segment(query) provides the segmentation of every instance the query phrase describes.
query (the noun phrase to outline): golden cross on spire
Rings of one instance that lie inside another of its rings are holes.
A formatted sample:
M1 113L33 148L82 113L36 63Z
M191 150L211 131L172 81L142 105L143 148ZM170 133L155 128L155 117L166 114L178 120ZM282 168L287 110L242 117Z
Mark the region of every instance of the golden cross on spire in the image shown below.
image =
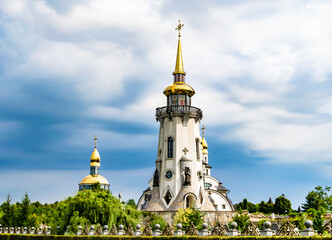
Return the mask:
M175 30L179 31L179 37L181 37L181 35L180 31L183 26L185 25L183 24L181 24L181 20L179 20L179 23L176 29L175 27Z
M98 139L96 135L95 136L94 140L95 142L95 149L97 145L97 139Z
M203 136L204 138L205 131L203 131L207 128L203 125L204 126L200 129L202 129Z

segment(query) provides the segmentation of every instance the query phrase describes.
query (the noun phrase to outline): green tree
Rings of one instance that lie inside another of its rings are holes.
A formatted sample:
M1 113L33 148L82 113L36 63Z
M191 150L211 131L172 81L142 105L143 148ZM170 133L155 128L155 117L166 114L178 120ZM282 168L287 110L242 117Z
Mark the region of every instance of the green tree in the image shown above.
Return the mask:
M1 224L4 226L12 226L14 213L13 212L13 208L11 204L12 199L11 198L9 192L6 199L6 200L1 206L3 212L3 216L1 220Z
M137 207L137 206L134 199L130 199L125 203L129 206L131 206L136 209Z
M256 205L250 202L245 198L244 197L243 201L237 204L235 204L235 207L236 211L241 212L243 211L241 210L246 210L251 213L257 212L258 209Z
M290 213L291 209L291 204L290 200L289 200L282 195L275 199L274 210L274 212L281 214L283 214Z
M306 195L306 200L304 204L302 204L302 207L304 211L306 211L310 209L314 209L318 211L322 211L325 212L328 210L332 210L332 195L327 194L331 191L331 187L327 186L324 188L320 186L316 186L314 191L309 192L307 196Z
M323 232L324 218L322 217L323 213L322 211L319 211L315 209L308 209L307 211L308 217L312 219L313 223L313 228L319 232L317 233L321 233Z
M98 224L112 226L113 223L117 226L121 224L127 226L129 225L134 226L141 221L141 212L140 212L133 208L118 201L120 200L105 190L98 191L88 190L80 191L73 197L69 197L65 200L57 204L57 206L54 212L54 219L52 228L56 228L56 226L60 226L61 232L64 233L67 226L74 231L78 227L70 224L75 224L89 222L92 224Z
M21 202L21 206L20 211L18 215L18 221L19 225L22 225L26 227L30 225L29 218L30 213L31 215L31 211L30 200L27 193L25 193L25 195Z
M264 201L262 201L258 204L257 205L258 211L266 214L272 213L274 209L274 205L272 204L270 204Z

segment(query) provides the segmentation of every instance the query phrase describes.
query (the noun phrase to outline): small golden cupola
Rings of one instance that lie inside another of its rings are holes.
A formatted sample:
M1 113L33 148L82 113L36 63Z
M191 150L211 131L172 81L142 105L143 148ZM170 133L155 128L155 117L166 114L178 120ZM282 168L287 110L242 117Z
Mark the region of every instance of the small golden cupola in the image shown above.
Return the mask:
M180 30L185 25L181 23L179 19L179 24L175 30L179 30L179 35L176 60L175 69L173 73L174 77L174 81L172 85L168 86L164 91L163 93L168 97L169 101L175 101L175 97L177 99L178 95L188 96L187 97L179 100L184 100L180 103L184 103L181 105L190 105L189 100L190 102L190 98L196 93L192 87L185 83L185 76L186 74L184 70L183 61L182 50L181 41L180 39L181 35Z
M100 155L97 149L96 142L97 138L95 135L95 147L93 152L92 153L90 160L90 173L91 175L95 175L99 174L100 164Z
M104 177L100 175L100 155L97 149L97 139L96 135L94 139L95 143L95 147L90 159L90 175L86 176L82 180L79 184L79 190L90 189L92 189L92 185L96 183L100 183L101 188L108 190L110 185L107 179Z
M206 141L204 137L206 127L203 125L202 130L202 132L203 134L201 143L203 148L203 154L208 154L208 146Z

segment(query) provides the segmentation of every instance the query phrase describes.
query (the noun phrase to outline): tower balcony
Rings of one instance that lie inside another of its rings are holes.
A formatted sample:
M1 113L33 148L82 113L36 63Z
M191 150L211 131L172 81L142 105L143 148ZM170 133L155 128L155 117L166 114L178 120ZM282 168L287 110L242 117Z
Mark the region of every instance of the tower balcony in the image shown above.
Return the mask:
M188 105L178 105L176 106L167 106L156 108L156 116L155 114L157 121L159 121L167 117L171 118L172 119L174 117L184 117L195 118L195 120L196 122L201 120L203 116L201 109Z

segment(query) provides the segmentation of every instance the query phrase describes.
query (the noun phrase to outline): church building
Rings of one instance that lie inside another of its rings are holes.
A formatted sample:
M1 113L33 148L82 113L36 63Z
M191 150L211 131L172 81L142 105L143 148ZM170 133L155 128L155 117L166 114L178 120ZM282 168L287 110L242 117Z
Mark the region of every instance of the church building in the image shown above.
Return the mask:
M79 191L86 189L92 189L92 185L96 183L100 183L101 188L108 190L110 185L107 179L104 177L100 175L100 155L97 149L97 137L94 138L95 142L95 147L90 159L90 175L86 176L82 180L79 184Z
M148 188L144 191L138 202L138 210L155 212L168 211L175 211L180 208L196 207L203 211L234 211L234 207L227 195L229 190L225 188L221 182L215 178L211 176L211 168L208 157L208 146L204 134L205 127L203 126L202 137L200 130L200 122L203 117L202 110L191 105L191 99L195 93L194 89L186 83L186 74L184 70L181 44L180 37L180 31L183 25L179 23L178 27L179 35L175 68L173 75L173 83L165 89L163 93L166 97L167 106L156 108L156 119L160 123L157 156L155 163L156 168L154 173L148 184Z

